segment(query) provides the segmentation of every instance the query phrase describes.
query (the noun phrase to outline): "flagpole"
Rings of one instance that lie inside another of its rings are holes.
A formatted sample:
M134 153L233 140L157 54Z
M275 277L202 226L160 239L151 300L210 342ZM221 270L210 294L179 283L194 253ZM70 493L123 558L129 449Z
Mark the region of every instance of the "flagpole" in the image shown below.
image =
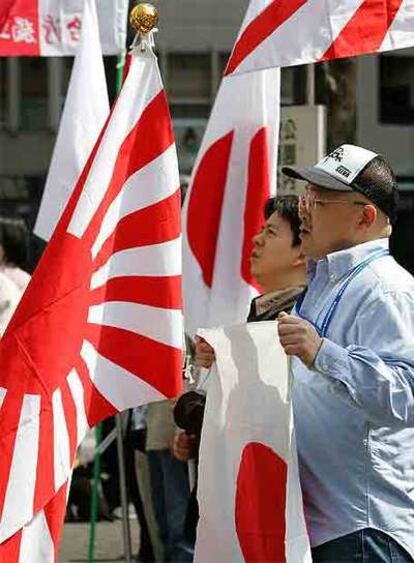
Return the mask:
M126 61L126 51L125 51L120 55L118 56L117 61L116 70L117 68L116 79L116 92L118 95L122 87L124 70Z
M98 515L98 504L100 476L101 458L101 454L99 450L95 454L93 470L93 479L91 495L90 527L88 551L88 563L94 563L95 559L96 526ZM117 57L117 62L116 67L117 71L116 76L116 92L118 95L122 87L123 75L126 57L125 51ZM129 525L127 524L128 530L127 534L123 529L124 537L124 544L125 554L129 553L129 559L126 559L126 563L130 563L131 551L131 545L129 529ZM97 448L98 448L102 438L102 426L100 424L96 426L95 432ZM121 415L117 415L116 420L116 430L118 435L119 431L117 418ZM124 520L124 506L123 509L123 528L125 527ZM121 501L123 497L123 493L121 490ZM125 542L128 535L129 541ZM123 459L122 461L122 467L124 467ZM120 488L121 486L121 476L120 478ZM123 456L123 447L122 454ZM119 458L119 450L118 455Z
M122 413L115 416L116 428L118 461L118 465L120 485L120 496L122 511L122 520L125 563L131 563L132 560L127 491L126 485ZM137 33L136 37L132 45L133 48L140 44L142 52L153 45L153 31L158 21L158 11L155 7L148 3L140 3L133 8L130 14L129 20L131 25ZM94 461L94 479L92 492L89 546L88 563L94 563L94 558L97 514L98 506L98 494L100 463L100 453L97 453ZM116 92L119 93L122 87L126 55L125 51L117 58ZM101 435L99 426L96 428L98 446Z
M115 419L117 432L117 446L119 479L120 497L122 512L122 523L125 563L132 563L131 533L129 523L129 507L127 489L125 463L124 436L124 417L123 415L128 413L121 413L116 415Z
M123 417L121 413L116 416L117 440L118 463L119 473L120 495L122 510L122 521L124 544L124 551L125 563L132 563L131 536L129 522L129 508L126 479L125 466L123 425ZM137 34L132 45L133 48L140 44L141 52L152 45L152 31L158 21L158 12L156 8L150 4L146 3L139 3L131 11L129 19L131 25L135 30ZM117 91L119 92L122 86L125 63L126 58L125 53L119 57L117 67Z
M101 460L100 452L95 454L93 469L93 479L91 495L90 525L88 553L88 563L94 563L96 530L96 525L98 510L98 491L100 474ZM98 446L101 440L102 432L102 428L100 424L95 429L96 444Z

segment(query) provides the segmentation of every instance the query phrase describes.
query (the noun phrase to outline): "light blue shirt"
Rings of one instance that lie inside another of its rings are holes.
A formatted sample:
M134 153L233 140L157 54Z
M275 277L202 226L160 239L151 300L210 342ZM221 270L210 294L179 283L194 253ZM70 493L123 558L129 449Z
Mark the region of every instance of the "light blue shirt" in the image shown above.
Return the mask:
M366 527L378 529L392 536L414 557L414 278L389 256L383 256L368 265L348 286L336 310L313 366L309 370L297 358L293 358L294 388L294 409L301 479L307 523L312 546L316 546ZM331 254L311 266L308 291L300 309L300 315L320 326L342 283L353 268L376 252L388 247L388 240L382 239Z

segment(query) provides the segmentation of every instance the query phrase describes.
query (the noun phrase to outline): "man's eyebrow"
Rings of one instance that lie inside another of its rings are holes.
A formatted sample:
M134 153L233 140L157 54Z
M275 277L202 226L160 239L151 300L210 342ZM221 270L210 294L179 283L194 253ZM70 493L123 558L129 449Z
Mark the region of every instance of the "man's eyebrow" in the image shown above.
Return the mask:
M333 200L337 199L338 195L337 197L336 194L332 194L320 193L313 192L313 197L317 200L322 199L320 200L326 201Z
M278 230L278 226L277 224L269 223L268 222L267 227L275 230Z

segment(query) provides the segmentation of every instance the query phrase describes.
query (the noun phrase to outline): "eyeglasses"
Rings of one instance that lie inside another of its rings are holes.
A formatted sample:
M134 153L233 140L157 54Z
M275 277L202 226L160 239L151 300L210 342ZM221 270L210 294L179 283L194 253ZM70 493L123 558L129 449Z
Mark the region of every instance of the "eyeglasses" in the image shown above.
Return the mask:
M304 212L309 214L316 206L318 204L347 204L364 206L368 204L362 201L342 200L336 199L334 200L317 198L314 194L307 192L299 196L299 212L302 213Z

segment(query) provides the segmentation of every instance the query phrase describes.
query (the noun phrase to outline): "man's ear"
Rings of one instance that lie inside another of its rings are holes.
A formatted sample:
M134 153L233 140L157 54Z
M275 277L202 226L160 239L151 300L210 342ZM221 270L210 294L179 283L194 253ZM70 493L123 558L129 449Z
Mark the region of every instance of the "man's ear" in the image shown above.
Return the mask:
M377 210L375 206L370 204L368 204L363 207L358 223L360 227L367 229L373 226L377 220L378 214Z
M301 267L305 265L305 262L306 258L299 246L297 253L297 257L296 255L292 264L293 267Z

